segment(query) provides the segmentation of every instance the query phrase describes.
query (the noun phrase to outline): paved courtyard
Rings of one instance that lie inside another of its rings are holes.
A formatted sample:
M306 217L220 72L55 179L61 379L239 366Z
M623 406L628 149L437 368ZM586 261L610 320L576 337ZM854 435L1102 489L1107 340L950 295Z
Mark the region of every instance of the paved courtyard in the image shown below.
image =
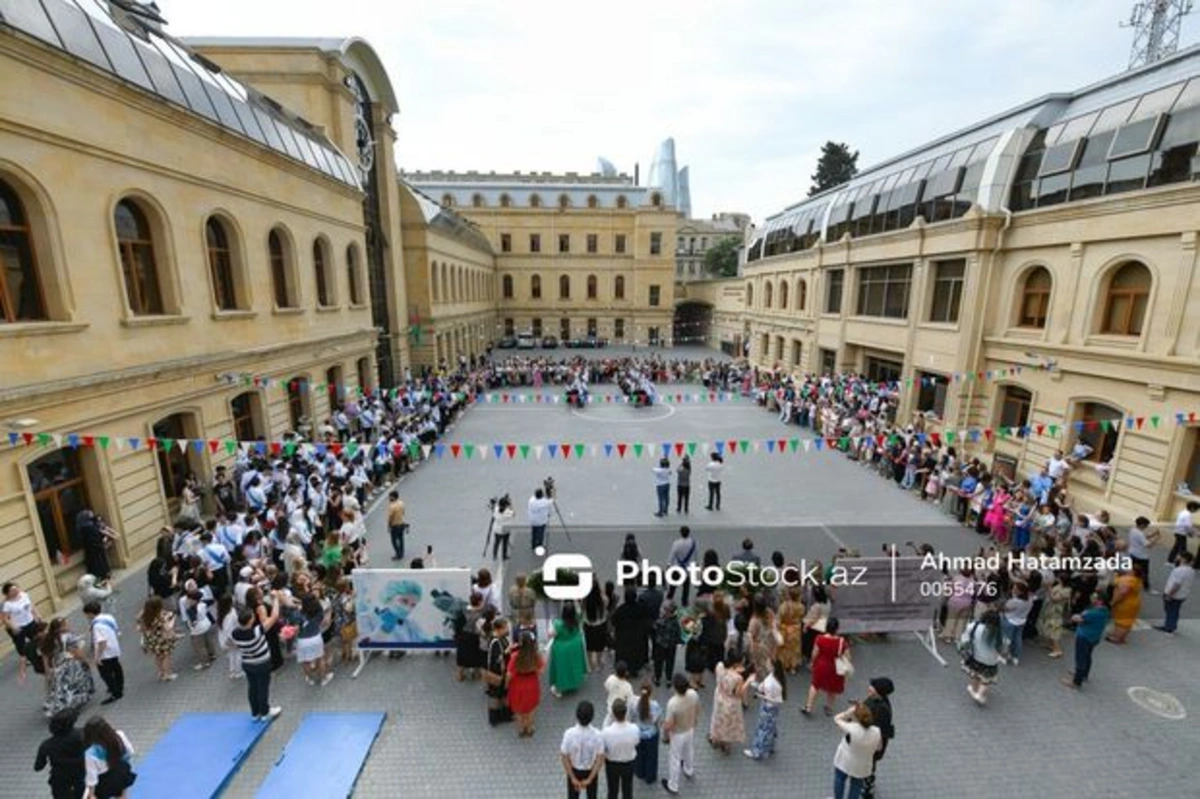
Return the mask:
M879 796L888 799L965 796L1125 797L1146 794L1168 797L1200 796L1189 764L1200 742L1200 729L1192 720L1168 721L1133 703L1126 693L1132 685L1172 694L1190 711L1200 706L1200 686L1194 666L1200 653L1200 628L1189 620L1175 639L1147 630L1134 631L1129 647L1100 646L1091 683L1081 695L1069 692L1057 681L1065 666L1036 650L1005 671L988 707L980 708L969 699L955 657L942 646L951 667L943 668L909 635L855 646L856 671L845 698L862 697L870 677L888 675L898 685L893 700L898 735L880 769ZM635 532L645 557L662 562L681 522L691 523L702 550L711 546L727 559L749 528L763 556L778 548L789 558L827 559L841 542L873 555L883 543L922 539L951 554L969 554L978 544L975 534L946 524L946 517L835 453L802 450L796 454L740 453L727 458L723 511L705 513L702 475L695 476L690 515L655 519L651 458L557 457L452 458L450 452L424 465L399 485L412 523L410 555L432 544L438 565L478 568L489 517L486 499L510 491L519 513L513 539L516 555L504 574L536 568L523 522L525 500L546 475L555 477L572 550L591 554L600 574L616 558L625 532ZM488 728L481 684L454 682L451 660L418 653L397 661L375 658L356 680L345 667L325 690L308 687L292 663L272 681L272 699L285 710L256 747L224 795L251 797L307 710L386 710L388 719L357 784L358 797L554 797L563 791L557 744L571 720L575 699L544 698L534 739L518 739L512 727ZM602 403L577 412L560 405L482 403L469 411L446 440L479 444L597 444L648 443L777 438L801 435L747 401L722 404L673 404L644 410ZM831 792L832 760L838 736L832 722L799 714L806 680L792 681L776 758L762 764L697 745L697 778L683 787L689 797L825 797ZM245 711L245 684L228 680L220 667L195 675L186 644L177 649L181 677L173 684L156 683L150 662L136 650L135 608L145 591L140 571L125 582L118 606L126 646L127 698L104 710L143 752L152 747L180 713L191 710ZM18 686L11 656L0 671L0 764L7 797L46 795L44 779L30 770L37 743L44 734L39 682ZM373 566L391 565L382 509L377 506L369 517ZM591 676L582 696L603 703L602 674ZM558 524L552 527L551 546L560 552L568 546ZM703 698L706 726L711 693ZM1142 615L1158 609L1149 599ZM664 792L638 786L638 794Z

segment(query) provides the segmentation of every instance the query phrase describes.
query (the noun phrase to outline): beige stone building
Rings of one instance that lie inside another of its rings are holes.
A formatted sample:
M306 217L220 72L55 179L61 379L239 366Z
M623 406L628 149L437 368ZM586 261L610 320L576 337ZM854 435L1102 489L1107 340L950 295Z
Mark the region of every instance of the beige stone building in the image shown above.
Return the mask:
M1111 475L1085 467L1073 473L1072 490L1082 508L1107 508L1123 521L1141 513L1168 521L1200 487L1200 275L1196 247L1200 221L1200 47L1071 93L1043 97L868 169L850 182L771 216L751 237L745 279L689 284L685 297L712 308L713 339L735 352L746 345L755 364L801 372L860 371L876 379L906 381L901 413L925 412L933 430L1014 430L971 445L999 468L1026 474L1038 469L1056 448L1069 448L1080 437L1092 447L1091 466L1111 459Z
M363 160L342 120L309 123L161 33L158 21L109 16L108 4L77 4L46 0L40 3L0 2L0 260L5 272L0 287L0 413L6 439L0 447L0 558L5 578L18 580L47 613L62 606L83 569L74 518L82 508L95 508L120 534L109 556L118 568L150 555L157 532L175 513L183 479L189 471L206 477L232 454L208 440L271 439L326 415L337 394L375 385L377 332L372 310L372 252L384 231L373 228ZM392 107L385 75L367 70L373 141L382 150L391 144L380 128ZM39 432L32 445L10 446L7 433ZM340 57L374 58L360 42ZM341 91L336 102L353 109L351 92ZM400 242L398 221L387 240ZM394 179L382 183L395 195Z
M674 301L674 262L672 244L677 218L659 191L636 185L626 176L527 174L495 174L440 172L404 172L403 180L475 224L490 243L496 259L497 334L502 337L524 333L566 340L594 337L625 344L668 344L670 339Z
M709 249L724 240L734 239L740 245L750 224L750 216L740 213L723 212L712 215L711 219L680 219L676 232L676 281L689 282L706 278L705 257Z

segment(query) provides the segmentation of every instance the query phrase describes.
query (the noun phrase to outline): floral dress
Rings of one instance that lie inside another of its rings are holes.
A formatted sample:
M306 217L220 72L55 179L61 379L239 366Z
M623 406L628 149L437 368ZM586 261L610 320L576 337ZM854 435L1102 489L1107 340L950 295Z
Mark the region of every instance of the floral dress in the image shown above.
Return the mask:
M164 656L172 653L178 640L174 627L174 615L168 611L163 610L154 624L142 629L144 651L155 656Z
M723 663L716 666L716 685L714 691L714 701L709 734L710 741L715 744L733 744L742 743L745 739L745 732L742 701L739 695L743 682L743 676L733 669L726 669Z
M777 647L775 627L773 617L769 615L765 620L757 616L751 618L748 629L750 641L750 649L749 653L755 669L755 674L764 674L768 673L774 660Z
M95 691L94 681L90 669L85 661L78 659L72 654L83 648L84 642L82 638L73 634L68 634L63 637L63 645L53 658L48 700L45 709L48 717L67 710L77 710L88 703Z

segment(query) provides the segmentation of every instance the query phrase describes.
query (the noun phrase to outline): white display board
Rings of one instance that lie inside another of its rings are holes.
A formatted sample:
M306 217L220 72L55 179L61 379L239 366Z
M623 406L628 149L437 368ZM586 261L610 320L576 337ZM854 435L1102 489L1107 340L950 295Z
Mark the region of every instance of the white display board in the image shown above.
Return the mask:
M357 647L362 651L422 649L454 649L454 619L467 602L471 589L471 572L467 569L356 569L351 575L355 592L357 631Z
M930 630L941 599L943 586L948 579L938 569L922 568L923 559L919 557L879 557L875 558L840 558L837 562L838 571L833 580L832 614L839 620L841 634L866 633L921 632Z

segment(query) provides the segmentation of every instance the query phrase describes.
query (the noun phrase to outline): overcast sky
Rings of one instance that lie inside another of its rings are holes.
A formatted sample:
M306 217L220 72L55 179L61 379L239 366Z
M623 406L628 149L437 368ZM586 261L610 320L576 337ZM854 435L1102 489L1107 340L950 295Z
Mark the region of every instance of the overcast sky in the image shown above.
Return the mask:
M860 150L859 164L864 167L1041 94L1077 88L1126 69L1133 32L1118 25L1129 16L1133 0L1003 0L994 3L953 0L785 0L573 3L536 0L429 2L380 0L157 0L173 35L362 36L374 46L389 71L402 110L396 118L398 163L405 169L592 171L600 154L628 173L640 161L643 177L659 141L674 136L679 166L690 165L693 213L701 217L720 210L745 210L758 220L805 196L821 143L831 138ZM1200 13L1185 20L1181 48L1200 40Z

